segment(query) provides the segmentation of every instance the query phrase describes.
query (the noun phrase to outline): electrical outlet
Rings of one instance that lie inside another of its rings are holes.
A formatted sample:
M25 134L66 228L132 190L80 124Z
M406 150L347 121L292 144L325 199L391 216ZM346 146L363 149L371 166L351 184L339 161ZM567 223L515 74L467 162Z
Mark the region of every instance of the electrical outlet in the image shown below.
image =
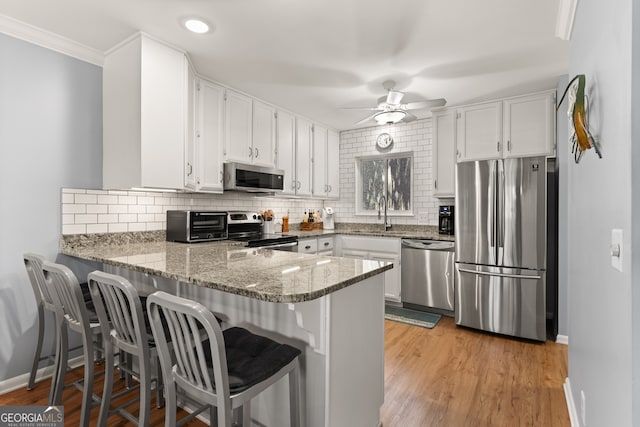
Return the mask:
M581 390L581 412L582 426L586 427L587 423L586 422L586 396L584 390Z

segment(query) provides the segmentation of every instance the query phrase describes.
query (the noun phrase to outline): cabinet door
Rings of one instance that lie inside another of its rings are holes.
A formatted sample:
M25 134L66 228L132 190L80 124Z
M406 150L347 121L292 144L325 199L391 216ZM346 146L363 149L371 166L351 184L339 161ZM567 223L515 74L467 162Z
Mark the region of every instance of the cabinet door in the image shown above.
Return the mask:
M278 111L276 121L277 134L276 135L277 142L276 147L276 167L284 171L284 190L282 194L291 195L295 194L296 187L295 168L295 117L288 113L282 111Z
M252 120L253 126L252 131L253 163L257 165L275 167L275 141L276 135L275 108L269 105L253 100L253 116Z
M187 86L188 62L184 53L172 49L163 44L146 37L142 37L141 83L140 132L141 149L140 154L140 186L163 188L184 188L184 157L187 99ZM122 123L130 123L130 117Z
M401 300L401 281L400 258L397 254L391 253L373 252L369 252L367 259L378 261L391 262L394 264L394 268L384 273L385 299L396 301L396 302Z
M328 191L327 196L331 198L339 198L339 180L340 176L339 165L339 133L331 130L328 131L327 154L327 177Z
M222 192L223 188L222 177L223 172L222 165L222 153L224 106L224 88L203 80L200 83L199 101L200 109L200 125L198 129L198 170L197 175L198 189L202 191Z
M316 254L317 250L317 239L315 238L311 238L309 239L302 239L298 241L298 253Z
M224 158L228 161L235 161L247 163L251 163L253 158L252 135L252 98L227 89L225 96L225 101Z
M322 197L326 195L327 191L326 173L327 157L327 129L321 126L315 125L313 127L313 148L312 167L313 171L312 182L312 195L315 196Z
M459 152L459 161L501 158L502 154L502 102L492 102L462 107L457 109L458 114L457 127L457 144Z
M188 72L187 90L188 96L186 133L185 150L184 183L185 188L196 190L197 186L196 173L197 143L197 131L200 119L199 114L199 81L195 76L190 66Z
M503 157L520 157L544 155L552 157L555 153L555 96L553 91L539 94L508 99L504 101L504 137L506 145Z
M312 123L304 119L296 118L296 125L296 194L303 196L311 196L311 160Z
M454 197L454 169L456 158L455 150L456 118L456 110L446 110L433 113L433 159L436 159L433 163L434 187L434 197Z

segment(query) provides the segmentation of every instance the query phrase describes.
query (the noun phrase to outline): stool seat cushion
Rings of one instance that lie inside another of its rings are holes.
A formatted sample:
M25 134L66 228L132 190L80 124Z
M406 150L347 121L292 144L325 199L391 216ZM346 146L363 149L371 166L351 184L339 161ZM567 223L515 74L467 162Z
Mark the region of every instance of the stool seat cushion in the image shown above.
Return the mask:
M286 344L281 344L266 337L254 334L245 329L237 327L233 327L222 331L224 336L230 389L230 393L239 393L270 377L292 361L302 352L298 349ZM209 340L202 343L206 353L208 366L212 368Z

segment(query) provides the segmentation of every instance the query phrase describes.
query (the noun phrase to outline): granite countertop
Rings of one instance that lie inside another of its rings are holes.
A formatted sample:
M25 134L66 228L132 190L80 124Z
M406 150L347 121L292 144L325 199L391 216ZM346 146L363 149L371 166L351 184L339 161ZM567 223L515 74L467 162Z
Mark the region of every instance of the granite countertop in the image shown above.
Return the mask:
M242 243L229 241L189 244L169 242L164 241L164 232L148 233L123 233L63 236L61 243L61 252L66 255L159 276L178 281L190 283L252 298L272 302L289 303L313 300L391 269L394 265L385 262L312 255L258 248L245 248Z
M350 223L337 223L335 229L331 230L322 230L302 231L298 229L291 229L285 234L294 235L301 239L321 236L342 235L355 235L377 237L388 237L414 239L422 239L448 241L455 241L455 236L439 234L437 226L411 225L394 225L389 231L384 231L384 227L380 224Z

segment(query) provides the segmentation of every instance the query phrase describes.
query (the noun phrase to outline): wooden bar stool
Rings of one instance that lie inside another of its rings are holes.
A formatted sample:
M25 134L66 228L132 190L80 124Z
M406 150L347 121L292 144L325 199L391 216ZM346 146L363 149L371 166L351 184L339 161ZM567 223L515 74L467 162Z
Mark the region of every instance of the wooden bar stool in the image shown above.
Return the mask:
M217 416L217 426L232 427L232 411L240 411L244 427L250 425L250 400L283 377L289 376L290 414L292 426L301 426L299 388L299 360L300 350L237 327L233 327L222 331L213 313L197 302L158 291L147 297L148 312L154 337L157 344L165 385L166 411L165 426L176 426L177 396L178 392L204 406L197 413L210 406L212 425ZM202 327L207 340L202 341ZM165 336L165 329L169 330L170 337Z

